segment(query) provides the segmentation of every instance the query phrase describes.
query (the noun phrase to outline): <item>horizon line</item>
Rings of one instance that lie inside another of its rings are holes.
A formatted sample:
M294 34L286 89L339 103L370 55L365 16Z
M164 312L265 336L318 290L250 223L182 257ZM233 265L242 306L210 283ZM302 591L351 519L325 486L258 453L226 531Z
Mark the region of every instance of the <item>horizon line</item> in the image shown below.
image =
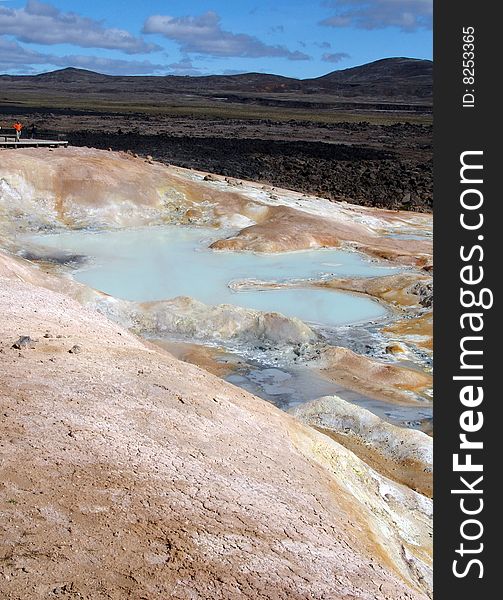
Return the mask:
M120 74L104 73L90 69L80 67L68 66L46 71L42 71L38 73L15 74L7 73L0 73L0 77L32 77L71 70L80 71L108 77L168 77L191 78L218 77L234 77L244 75L268 75L301 81L319 78L335 72L345 71L369 65L388 60L404 59L414 61L429 62L433 64L433 60L431 59L401 56L390 56L352 66L329 71L323 75L305 78L289 76L271 72L247 71L232 74L214 73L197 75L168 73L164 74Z

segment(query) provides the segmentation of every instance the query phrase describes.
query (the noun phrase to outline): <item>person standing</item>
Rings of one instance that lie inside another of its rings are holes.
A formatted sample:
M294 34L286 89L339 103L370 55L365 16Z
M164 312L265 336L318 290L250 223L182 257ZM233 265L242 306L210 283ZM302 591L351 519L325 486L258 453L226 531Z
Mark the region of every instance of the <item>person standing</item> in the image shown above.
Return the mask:
M20 142L21 132L24 126L18 121L16 121L13 126L16 132L16 142Z

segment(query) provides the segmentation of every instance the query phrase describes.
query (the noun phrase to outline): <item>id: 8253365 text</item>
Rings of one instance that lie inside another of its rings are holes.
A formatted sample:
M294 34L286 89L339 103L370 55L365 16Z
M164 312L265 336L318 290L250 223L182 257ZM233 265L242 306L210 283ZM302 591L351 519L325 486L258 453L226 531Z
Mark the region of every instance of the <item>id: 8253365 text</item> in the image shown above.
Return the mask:
M462 56L462 81L464 89L462 98L463 108L475 108L475 28L472 26L462 28L462 47L463 51Z

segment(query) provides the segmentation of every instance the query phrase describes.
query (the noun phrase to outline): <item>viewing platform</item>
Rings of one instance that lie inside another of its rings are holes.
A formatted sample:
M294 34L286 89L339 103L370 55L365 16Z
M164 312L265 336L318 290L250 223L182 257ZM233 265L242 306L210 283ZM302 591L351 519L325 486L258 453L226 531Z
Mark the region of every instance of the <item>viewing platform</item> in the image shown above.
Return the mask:
M16 141L16 137L12 135L8 135L0 134L0 148L15 148L13 149L32 147L47 147L51 148L60 147L68 147L68 141L64 140L37 139L33 138L22 138L18 141Z

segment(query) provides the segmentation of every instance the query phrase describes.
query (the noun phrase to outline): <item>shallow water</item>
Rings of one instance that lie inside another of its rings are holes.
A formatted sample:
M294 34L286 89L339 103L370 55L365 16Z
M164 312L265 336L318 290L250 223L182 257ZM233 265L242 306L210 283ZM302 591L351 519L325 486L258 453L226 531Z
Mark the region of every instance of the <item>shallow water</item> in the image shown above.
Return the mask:
M330 341L333 336L338 345L353 345L361 336L362 328L358 326L340 327L351 323L365 322L369 335L360 340L361 352L376 345L367 323L387 315L385 308L369 298L327 289L289 288L259 290L251 287L235 290L229 287L230 282L252 280L279 282L337 277L377 276L397 272L397 268L384 267L380 263L367 261L358 253L327 249L266 255L262 254L212 251L208 248L212 241L225 236L225 232L207 228L168 225L115 231L79 231L31 236L28 241L33 245L29 250L34 255L57 256L60 263L65 256L89 259L67 261L78 281L117 297L135 301L144 301L168 299L178 296L189 296L209 305L226 303L294 316L316 326ZM367 408L390 422L417 428L423 419L431 418L431 406L401 407L366 397L323 379L303 364L278 364L278 357L256 357L256 348L234 348L230 361L242 366L225 375L225 379L285 409L300 403L325 395L337 394L349 401ZM237 357L245 357L243 364Z
M253 368L225 376L226 380L245 389L250 392L271 402L280 408L286 410L302 403L325 396L336 395L350 402L363 407L389 422L399 426L405 426L413 428L420 428L423 421L432 418L432 405L426 402L422 405L412 406L403 406L367 397L361 394L324 379L311 369L298 365L275 367L266 367L258 364Z
M352 403L363 407L389 422L398 426L421 429L432 420L432 402L425 401L416 405L401 405L372 398L344 387L323 377L314 369L302 362L283 361L275 357L268 357L261 353L244 356L219 347L199 351L204 347L197 344L161 339L151 339L156 343L180 359L203 367L218 375L227 381L252 393L270 402L283 410L287 410L305 402L325 396L336 395Z
M405 233L401 232L396 232L387 234L386 237L397 239L407 240L426 241L432 241L432 233L424 231L418 231L417 233L409 232Z
M189 296L209 305L230 304L297 317L309 323L332 327L354 322L375 320L387 315L384 307L371 299L333 290L307 289L231 290L227 284L235 280L255 279L279 282L328 276L371 276L388 274L397 270L367 261L360 254L332 249L322 249L269 255L233 252L217 252L208 249L209 244L223 234L212 229L169 225L165 226L101 232L77 231L31 237L31 242L58 250L87 255L92 259L86 266L75 271L76 280L120 298L137 301L169 299L178 296Z

